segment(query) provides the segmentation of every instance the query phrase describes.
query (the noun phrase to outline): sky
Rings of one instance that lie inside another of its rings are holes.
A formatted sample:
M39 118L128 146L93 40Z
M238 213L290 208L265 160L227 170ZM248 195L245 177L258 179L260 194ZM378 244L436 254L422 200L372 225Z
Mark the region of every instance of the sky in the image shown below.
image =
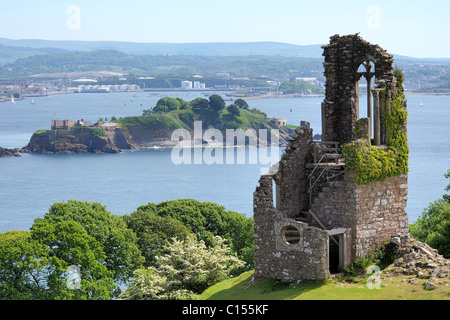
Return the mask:
M329 37L335 34L342 35L360 33L364 39L374 44L378 44L391 53L421 58L450 58L450 18L450 1L446 0L369 0L339 0L220 0L129 0L125 1L107 0L0 0L0 38L23 39L108 41L125 41L151 43L160 42L168 43L245 42L271 41L302 45L325 44L329 42Z

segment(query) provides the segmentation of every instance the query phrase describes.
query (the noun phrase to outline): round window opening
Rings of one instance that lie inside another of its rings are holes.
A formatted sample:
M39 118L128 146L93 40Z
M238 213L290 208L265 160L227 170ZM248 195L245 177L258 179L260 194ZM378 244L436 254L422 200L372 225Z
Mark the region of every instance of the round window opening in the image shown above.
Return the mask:
M300 243L300 233L298 229L296 227L292 226L288 226L284 228L283 227L282 233L281 235L283 240L289 245L296 245Z

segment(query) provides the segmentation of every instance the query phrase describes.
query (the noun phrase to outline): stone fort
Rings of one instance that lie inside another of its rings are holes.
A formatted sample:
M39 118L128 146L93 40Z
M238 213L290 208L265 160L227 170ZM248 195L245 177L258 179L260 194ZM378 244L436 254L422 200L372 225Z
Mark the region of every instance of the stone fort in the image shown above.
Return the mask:
M390 149L385 118L391 111L393 97L403 94L403 88L399 89L393 67L393 56L377 45L370 44L357 35L332 36L328 45L324 46L324 74L326 78L326 94L321 108L322 116L322 141L313 141L313 132L308 122L302 122L289 143L280 162L272 167L268 174L262 175L254 195L255 253L255 276L275 279L290 282L303 279L315 280L328 278L334 273L342 272L363 256L380 248L395 234L408 233L408 217L406 211L408 189L407 172L363 184L356 181L354 172L349 169L342 151L345 144L362 141L379 150ZM359 81L364 76L367 81L367 117L360 118L360 102ZM406 110L406 100L402 99L401 109ZM406 119L401 127L406 137Z

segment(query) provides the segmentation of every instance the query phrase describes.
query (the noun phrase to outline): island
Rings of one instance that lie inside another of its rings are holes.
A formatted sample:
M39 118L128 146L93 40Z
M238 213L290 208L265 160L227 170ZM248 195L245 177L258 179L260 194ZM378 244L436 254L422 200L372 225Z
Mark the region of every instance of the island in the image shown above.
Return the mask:
M114 119L107 123L101 119L95 124L81 119L74 122L67 120L52 120L51 130L39 130L34 133L27 146L23 147L20 152L48 154L97 153L119 153L125 150L131 150L149 148L173 148L180 142L172 139L172 133L178 129L183 129L189 132L194 132L195 124L200 122L203 130L214 129L219 130L225 138L227 129L246 131L253 128L257 132L263 128L269 132L276 131L280 146L286 146L295 131L296 126L287 125L287 120L282 118L269 118L266 114L255 108L250 109L248 103L242 99L238 99L228 106L220 95L212 95L208 98L198 98L189 102L179 98L165 97L160 99L154 108L143 110L142 116L133 116ZM203 140L200 145L207 145L212 142ZM236 141L233 145L237 146L240 142ZM247 138L244 145L249 143ZM256 139L260 139L257 135Z

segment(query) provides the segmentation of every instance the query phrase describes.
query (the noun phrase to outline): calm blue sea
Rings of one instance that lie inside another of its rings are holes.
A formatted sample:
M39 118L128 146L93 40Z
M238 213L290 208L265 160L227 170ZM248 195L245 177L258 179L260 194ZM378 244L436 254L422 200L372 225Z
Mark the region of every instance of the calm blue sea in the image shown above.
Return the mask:
M25 154L20 158L0 158L0 232L11 230L28 230L36 217L42 217L53 203L72 199L102 203L111 212L118 215L132 213L139 205L183 198L188 198L218 203L229 209L252 216L253 194L261 173L267 170L267 165L262 163L241 165L237 164L211 165L176 165L171 162L171 150L159 151L149 150L110 155L35 155ZM49 128L52 119L83 119L94 122L101 118L141 115L142 111L155 105L157 100L164 96L179 97L189 101L203 95L198 92L164 92L158 93L138 92L134 98L132 93L54 95L50 97L35 98L35 105L29 99L12 103L0 103L0 146L8 148L22 147L26 145L34 131ZM430 203L443 195L448 182L443 175L450 166L450 96L429 96L411 95L407 97L409 114L408 133L411 152L410 164L408 213L412 223ZM320 107L323 97L317 98L280 98L249 100L250 107L258 108L270 116L287 118L290 124L299 125L301 121L309 121L315 132L321 134ZM228 149L224 152L238 153L235 149Z

